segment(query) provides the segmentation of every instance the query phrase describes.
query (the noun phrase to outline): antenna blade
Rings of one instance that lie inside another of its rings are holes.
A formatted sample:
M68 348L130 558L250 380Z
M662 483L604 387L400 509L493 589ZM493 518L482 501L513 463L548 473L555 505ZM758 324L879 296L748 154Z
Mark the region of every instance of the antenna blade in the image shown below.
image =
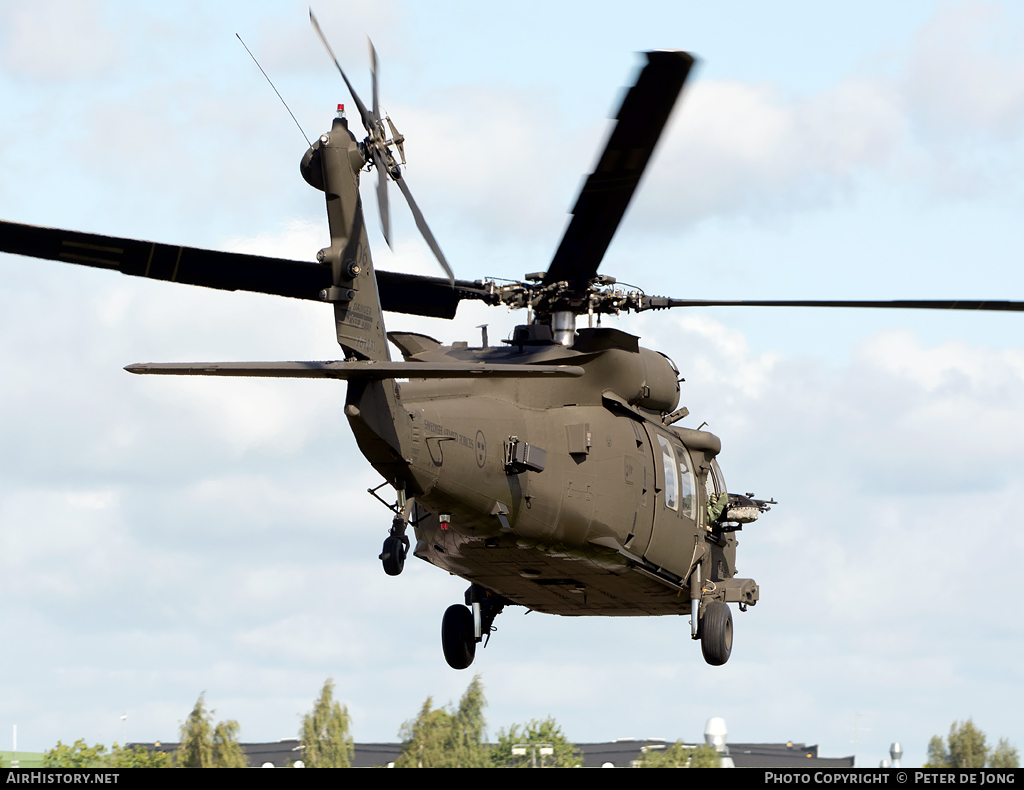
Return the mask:
M360 99L351 83L345 74L322 31L314 14L310 7L310 19L313 26L321 41L331 57L347 86L360 114L362 123L369 134L373 134L373 123L371 118L367 109Z
M380 123L380 118L378 96L378 87L377 74L378 62L376 52L371 40L367 38L369 49L371 67L372 89L372 115L375 123Z
M286 109L298 128L303 137L307 143L307 147L311 147L312 144L294 115L266 72L241 38L237 32L236 36L245 49L266 79Z
M395 180L407 201L415 219L418 228L447 275L453 287L455 282L454 274L429 228L405 181L404 176L400 175Z

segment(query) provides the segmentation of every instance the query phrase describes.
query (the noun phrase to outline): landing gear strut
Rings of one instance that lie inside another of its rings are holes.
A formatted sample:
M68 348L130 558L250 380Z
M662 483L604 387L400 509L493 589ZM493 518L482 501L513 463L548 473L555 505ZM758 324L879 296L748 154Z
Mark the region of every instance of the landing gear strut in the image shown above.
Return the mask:
M441 634L443 651L447 662L453 669L464 669L470 666L474 660L477 643L484 641L485 648L491 632L495 631L493 624L495 618L509 601L473 583L467 590L465 595L466 605L454 604L447 609L442 620Z

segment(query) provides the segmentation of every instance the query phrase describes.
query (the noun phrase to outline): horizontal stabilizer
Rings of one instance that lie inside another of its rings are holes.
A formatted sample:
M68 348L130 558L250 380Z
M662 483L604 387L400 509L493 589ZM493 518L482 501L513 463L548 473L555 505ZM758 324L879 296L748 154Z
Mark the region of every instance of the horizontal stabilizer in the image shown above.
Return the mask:
M347 362L343 361L285 361L277 362L166 363L128 365L125 370L136 374L298 378L373 379L443 379L488 377L511 378L553 378L582 376L584 371L582 367L566 365L535 365L513 364L391 362L369 361Z

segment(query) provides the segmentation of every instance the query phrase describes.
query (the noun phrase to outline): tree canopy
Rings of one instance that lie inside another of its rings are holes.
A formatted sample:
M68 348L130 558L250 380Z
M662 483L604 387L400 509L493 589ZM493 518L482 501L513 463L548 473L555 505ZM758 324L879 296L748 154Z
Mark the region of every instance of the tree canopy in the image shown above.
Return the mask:
M226 768L243 768L248 767L249 761L238 741L239 725L237 721L232 720L218 723L214 729L212 739L212 747L213 763L215 767Z
M974 726L972 719L968 718L965 722L952 722L947 740L937 735L931 738L928 747L928 759L923 767L936 768L982 768L986 767L1003 768L1019 768L1019 753L1005 738L999 740L998 745L992 750L987 746L985 733Z
M110 754L106 761L105 766L119 768L172 768L172 759L168 753L156 750L151 751L141 744L130 746L121 747L115 742Z
M44 753L43 767L52 768L167 768L172 767L172 760L169 754L157 751L148 751L145 746L139 745L123 748L115 742L110 753L107 754L105 746L101 744L89 747L83 739L78 739L72 746L64 745L60 740L54 748Z
M329 677L325 682L319 698L315 701L313 710L303 717L300 737L303 748L303 761L306 768L350 767L354 750L352 738L350 734L350 720L347 707L333 700L334 682Z
M192 711L180 728L180 743L176 757L177 767L194 768L207 768L211 767L224 768L245 767L249 764L237 740L239 725L237 721L231 720L213 725L213 711L206 711L204 699L205 691L199 697Z
M447 767L489 767L491 763L486 737L483 709L486 705L480 675L474 677L463 695L457 708L433 708L432 697L427 697L417 718L402 725L399 735L403 740L403 750L394 767L420 767L424 768Z
M720 768L721 757L715 748L707 745L693 746L686 746L682 741L678 741L666 749L645 749L640 758L639 767L646 768Z
M99 744L91 747L87 745L84 739L78 739L71 745L64 745L59 739L56 746L44 753L43 762L43 768L89 768L102 767L105 763L106 746Z
M582 765L582 757L562 731L560 726L552 716L542 720L531 720L524 725L514 724L507 730L499 730L498 741L492 752L492 764L497 767L573 767ZM542 746L552 746L553 755L543 755L539 752ZM525 746L525 754L513 754L513 748L521 745Z

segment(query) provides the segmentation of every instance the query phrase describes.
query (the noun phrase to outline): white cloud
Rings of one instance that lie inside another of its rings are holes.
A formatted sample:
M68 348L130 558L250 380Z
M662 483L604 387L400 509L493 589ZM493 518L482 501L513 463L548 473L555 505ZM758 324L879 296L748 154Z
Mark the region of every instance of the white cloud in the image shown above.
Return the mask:
M326 218L320 221L293 219L286 222L283 230L262 232L254 237L229 239L220 247L225 251L305 261L315 260L316 251L330 245L330 236Z
M967 3L943 8L921 32L897 74L854 75L810 98L786 96L777 85L699 78L688 87L663 140L633 214L645 229L674 229L711 216L736 215L765 216L830 205L857 188L859 178L875 174L906 184L925 182L949 195L961 196L1014 187L1006 175L1008 164L1021 162L1020 135L1024 113L1024 51L1019 44L1024 37L1024 26L1018 16L995 4Z
M950 5L934 16L919 32L907 64L903 87L912 117L925 133L941 139L958 134L981 132L994 138L1013 139L1019 137L1024 119L1024 30L1019 10L1005 4L975 1Z
M566 163L580 161L577 148L588 152L583 161L588 160L604 122L597 118L585 131L570 130L556 108L536 98L536 92L507 88L464 86L447 91L426 109L396 105L392 116L400 131L407 137L406 151L409 164L406 170L418 200L428 187L439 210L454 205L471 230L485 233L489 239L537 234L538 230L556 232L575 197L571 192L582 175L567 171Z
M2 52L0 58L8 71L30 79L43 81L77 79L96 76L110 69L121 56L118 38L104 17L104 4L91 0L41 0L28 4L6 4L0 8Z
M770 85L754 86L734 81L698 80L685 95L658 155L642 200L644 224L678 226L711 215L736 213L771 214L797 207L827 204L850 185L850 179L865 167L885 166L901 143L903 122L892 95L865 81L855 79L810 100L789 99ZM672 218L665 213L671 206Z

